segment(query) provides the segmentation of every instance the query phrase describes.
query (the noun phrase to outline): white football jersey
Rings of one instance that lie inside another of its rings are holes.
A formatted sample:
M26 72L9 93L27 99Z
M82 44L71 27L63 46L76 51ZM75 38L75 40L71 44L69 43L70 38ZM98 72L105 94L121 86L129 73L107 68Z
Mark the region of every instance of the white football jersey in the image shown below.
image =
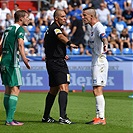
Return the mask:
M96 62L99 55L100 57L101 53L102 55L104 51L103 50L103 43L100 37L100 35L103 36L106 34L105 31L105 29L103 25L99 22L98 22L90 28L89 33L89 45L92 50L92 65L97 64Z

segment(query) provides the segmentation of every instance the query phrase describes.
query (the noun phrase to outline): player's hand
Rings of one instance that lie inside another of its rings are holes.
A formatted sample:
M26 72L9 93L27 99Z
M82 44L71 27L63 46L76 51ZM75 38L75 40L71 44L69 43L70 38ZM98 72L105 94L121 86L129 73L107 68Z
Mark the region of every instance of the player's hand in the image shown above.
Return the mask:
M27 68L30 69L31 68L29 64L30 59L26 58L23 60Z
M108 45L104 45L103 48L104 52L106 53L108 49L108 47L107 49Z
M78 48L78 46L74 44L70 44L70 47L74 48Z

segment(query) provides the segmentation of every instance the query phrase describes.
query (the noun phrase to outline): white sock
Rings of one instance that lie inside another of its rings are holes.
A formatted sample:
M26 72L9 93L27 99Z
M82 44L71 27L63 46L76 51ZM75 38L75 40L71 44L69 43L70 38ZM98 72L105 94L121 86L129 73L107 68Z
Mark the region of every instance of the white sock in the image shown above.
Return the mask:
M96 111L97 119L99 117L103 119L104 119L105 111L105 100L103 95L98 96L94 97L96 98Z

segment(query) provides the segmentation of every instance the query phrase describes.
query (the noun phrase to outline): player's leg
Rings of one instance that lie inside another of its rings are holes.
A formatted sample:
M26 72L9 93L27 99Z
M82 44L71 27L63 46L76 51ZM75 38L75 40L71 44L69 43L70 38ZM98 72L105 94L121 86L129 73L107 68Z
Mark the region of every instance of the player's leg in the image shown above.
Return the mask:
M105 115L104 117L105 109L105 101L102 90L104 88L101 86L94 86L93 88L93 92L95 97L96 103L96 117L99 118L104 119Z
M48 93L46 97L45 105L44 112L43 116L42 121L43 122L53 123L57 121L55 120L51 117L50 116L50 112L52 107L55 100L55 98L58 92L59 88L58 86L56 87L50 87L50 91Z
M11 91L8 86L5 86L5 90L3 102L6 113L6 119L8 115L9 103L9 99L11 92Z
M19 87L17 86L13 86L15 87L6 87L6 90L12 90L11 91L8 103L8 109L6 121L6 125L14 125L19 126L24 124L19 122L18 123L15 119L14 121L14 115L15 113L18 100L18 96L20 92ZM6 92L5 90L5 95L6 93Z
M60 112L60 117L65 118L66 114L67 101L68 91L68 84L62 84L60 85L59 86L60 90L58 99Z
M67 86L69 86L67 82L66 84L63 84L59 85L60 90L58 100L59 105L60 113L59 123L62 124L74 124L67 116L66 110L67 106L68 96L69 87Z
M96 103L96 117L93 121L86 123L89 124L101 124L105 125L106 123L105 118L104 114L105 116L105 100L103 94L103 88L106 84L107 78L108 64L106 60L107 59L103 60L101 60L105 62L104 64L100 64L96 66L94 66L92 67L92 71L93 91L95 97ZM101 61L100 59L99 61Z

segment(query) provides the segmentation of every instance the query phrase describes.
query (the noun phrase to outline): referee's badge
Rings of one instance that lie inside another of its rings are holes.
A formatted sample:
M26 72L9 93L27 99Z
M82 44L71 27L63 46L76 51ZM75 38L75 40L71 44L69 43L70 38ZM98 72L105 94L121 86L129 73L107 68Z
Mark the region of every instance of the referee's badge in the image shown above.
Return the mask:
M61 33L63 32L59 29L55 29L54 31L56 35L60 33Z
M70 74L67 74L67 82L70 82Z

